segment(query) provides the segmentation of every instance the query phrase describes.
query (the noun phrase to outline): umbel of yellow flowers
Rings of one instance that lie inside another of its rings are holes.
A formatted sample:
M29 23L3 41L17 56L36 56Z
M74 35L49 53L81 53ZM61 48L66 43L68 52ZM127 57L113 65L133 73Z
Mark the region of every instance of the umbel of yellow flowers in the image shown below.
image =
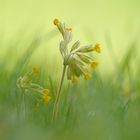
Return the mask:
M19 88L25 91L24 93L27 94L32 97L36 100L37 100L38 104L40 101L40 103L42 102L46 104L48 104L48 102L49 102L51 98L49 94L49 90L45 88L44 88L38 84L32 82L32 78L40 72L40 69L37 67L33 67L31 72L28 73L23 76L20 76L17 81L17 84L18 88Z
M82 76L83 76L85 80L87 80L91 77L90 72L90 67L93 69L95 69L99 63L99 62L95 60L90 56L86 55L91 52L95 52L100 53L101 51L100 45L99 43L95 43L95 45L88 45L80 47L80 43L81 42L77 41L69 48L69 44L72 40L72 28L70 28L66 27L64 23L60 22L58 19L54 19L53 23L57 26L58 29L62 35L63 39L60 43L59 49L60 49L61 54L63 58L63 63L65 67L67 67L66 71L67 75L67 79L72 81L72 83L76 83L79 81L79 77Z

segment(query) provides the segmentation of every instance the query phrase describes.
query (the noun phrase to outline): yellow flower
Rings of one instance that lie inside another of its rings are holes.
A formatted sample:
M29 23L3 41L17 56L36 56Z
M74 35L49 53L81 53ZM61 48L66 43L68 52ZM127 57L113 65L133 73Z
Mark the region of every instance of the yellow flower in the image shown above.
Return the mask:
M46 104L48 104L49 100L50 102L51 97L47 95L44 95L43 98L43 102Z
M74 83L78 83L79 81L79 77L75 76L73 76L71 80L73 84Z
M53 25L57 25L61 22L57 19L54 19L53 23L55 24Z
M40 72L40 69L37 67L33 67L32 70L32 72L36 74Z
M98 43L96 43L94 49L96 52L100 53L101 51L100 44Z
M50 101L51 97L47 94L49 94L49 90L47 89L43 89L43 102L46 104Z
M91 68L95 69L98 65L100 63L97 61L92 61L91 64Z
M89 72L89 66L91 65L92 68L95 68L98 64L98 62L92 60L95 60L91 57L93 56L88 56L88 53L93 52L95 52L100 53L101 51L100 45L99 43L95 43L94 45L91 44L80 47L80 42L78 41L75 42L69 50L68 44L72 41L72 28L67 27L66 25L57 19L54 19L54 26L55 24L62 35L63 36L63 40L60 43L59 49L60 49L61 54L63 58L63 63L65 67L69 67L66 70L67 74L67 78L69 81L70 79L72 83L76 83L80 81L79 80L80 76L84 76L84 77L87 81L91 76Z
M90 73L84 73L84 79L87 80L91 77Z

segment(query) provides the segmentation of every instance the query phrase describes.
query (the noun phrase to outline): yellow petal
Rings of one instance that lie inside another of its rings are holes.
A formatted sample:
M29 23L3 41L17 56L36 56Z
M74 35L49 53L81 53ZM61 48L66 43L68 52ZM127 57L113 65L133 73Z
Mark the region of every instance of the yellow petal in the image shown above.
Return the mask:
M91 68L95 69L98 65L100 63L97 61L92 61L91 64Z
M53 22L54 25L58 25L60 23L58 19L54 19Z
M100 53L101 51L100 44L98 43L96 43L94 49L97 53Z
M84 79L86 80L90 79L91 76L90 73L84 73Z
M46 104L50 101L51 97L47 95L43 97L43 102Z

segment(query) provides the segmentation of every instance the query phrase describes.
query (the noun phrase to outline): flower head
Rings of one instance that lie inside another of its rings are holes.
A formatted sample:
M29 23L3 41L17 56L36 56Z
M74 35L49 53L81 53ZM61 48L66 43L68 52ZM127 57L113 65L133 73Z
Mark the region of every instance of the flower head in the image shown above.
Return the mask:
M99 62L97 61L92 61L91 64L91 68L94 69L98 66Z
M84 68L83 66L84 71L83 75L85 80L87 80L91 78L91 75L89 71L89 68L84 66Z
M53 25L58 25L59 24L59 20L58 19L54 19L53 23L55 24Z
M86 80L90 79L91 75L90 73L84 73L84 79Z
M97 43L94 45L86 45L82 47L80 47L80 41L76 41L69 50L69 43L71 42L72 38L72 28L70 28L66 27L64 23L60 22L60 21L55 19L54 22L55 26L56 24L58 29L59 30L63 37L63 39L60 43L60 47L59 48L61 53L63 57L63 63L67 68L67 79L72 81L72 83L77 83L79 80L80 76L84 75L84 79L88 80L91 76L92 75L88 72L90 71L85 71L85 67L88 67L91 63L91 66L92 68L96 66L97 66L97 61L93 62L93 58L87 55L87 54L91 52L95 52L100 53L101 49L100 50L100 45L101 44Z
M49 90L46 88L44 88L38 84L32 82L33 75L34 77L35 75L33 74L39 73L40 69L36 67L34 67L31 72L24 75L25 76L20 76L17 81L17 85L19 89L20 88L26 92L26 94L30 95L32 97L39 102L42 102L42 98L43 100L44 103L48 103L51 97L49 95Z
M42 98L44 103L47 104L48 104L49 100L50 102L51 96L49 94L49 90L47 89L43 89L42 92Z
M100 53L101 51L100 44L98 43L96 43L94 48L97 53Z
M43 98L43 102L46 104L48 104L49 100L50 102L51 97L48 95L44 95Z

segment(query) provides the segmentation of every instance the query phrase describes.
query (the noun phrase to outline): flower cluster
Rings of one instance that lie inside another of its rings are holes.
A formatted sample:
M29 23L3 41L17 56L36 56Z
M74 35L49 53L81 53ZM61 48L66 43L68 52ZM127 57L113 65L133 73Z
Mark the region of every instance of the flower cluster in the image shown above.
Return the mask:
M73 44L71 48L68 47L69 44L72 40L72 28L70 28L66 27L64 23L60 22L58 19L54 19L53 23L57 26L58 29L62 35L63 39L60 43L60 44L59 48L62 55L64 61L63 62L64 66L68 69L66 69L67 73L67 79L72 81L72 83L76 83L79 81L79 77L82 76L84 76L84 79L87 80L91 77L90 72L90 67L94 70L99 63L99 62L94 60L91 56L86 55L87 53L94 52L100 53L101 51L100 45L101 44L97 43L94 45L88 45L81 47L80 48L80 43L81 42L77 41Z
M44 88L38 84L33 83L32 80L33 76L34 76L40 72L40 69L36 67L34 67L31 72L28 73L23 76L19 77L17 81L17 87L24 90L25 92L26 93L35 99L40 102L45 102L43 103L48 104L48 102L49 102L51 98L49 94L49 90Z

